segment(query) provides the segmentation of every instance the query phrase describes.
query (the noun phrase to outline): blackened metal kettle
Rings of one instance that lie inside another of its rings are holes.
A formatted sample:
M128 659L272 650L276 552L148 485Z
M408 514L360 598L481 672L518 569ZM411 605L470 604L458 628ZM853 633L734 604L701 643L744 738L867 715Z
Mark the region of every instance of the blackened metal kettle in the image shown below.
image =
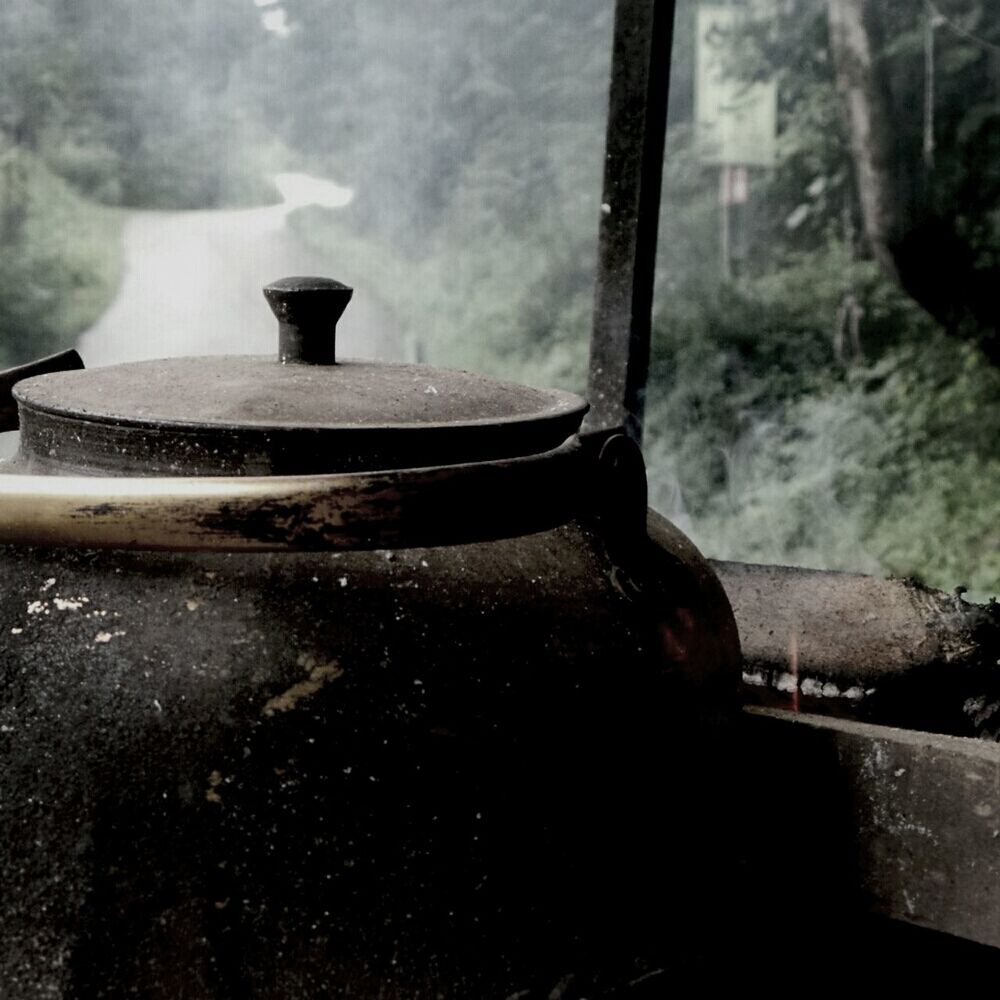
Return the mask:
M20 453L0 473L0 923L0 993L19 998L522 998L662 995L664 971L685 962L685 935L702 932L698 907L710 909L721 832L719 760L738 680L738 643L728 603L708 565L681 534L646 509L644 463L624 434L581 440L582 398L424 366L336 360L333 331L352 291L328 279L291 278L264 289L279 320L279 357L176 359L33 376L10 375L21 431Z

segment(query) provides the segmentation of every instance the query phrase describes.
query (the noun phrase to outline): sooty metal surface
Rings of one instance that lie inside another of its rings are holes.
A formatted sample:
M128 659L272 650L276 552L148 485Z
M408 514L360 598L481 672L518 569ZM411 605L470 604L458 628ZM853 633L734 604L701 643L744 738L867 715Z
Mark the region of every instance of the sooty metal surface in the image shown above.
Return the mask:
M539 453L555 448L577 430L587 405L580 397L563 391L534 389L463 372L413 365L350 361L334 365L283 365L267 357L213 357L172 359L52 375L19 383L14 391L21 410L23 460L37 464L104 474L187 475L340 472L452 464Z

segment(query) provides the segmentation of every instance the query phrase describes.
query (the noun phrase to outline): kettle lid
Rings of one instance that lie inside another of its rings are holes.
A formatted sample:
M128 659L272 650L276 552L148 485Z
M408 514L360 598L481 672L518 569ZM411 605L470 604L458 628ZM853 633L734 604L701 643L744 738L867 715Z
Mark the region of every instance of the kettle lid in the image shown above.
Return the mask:
M166 359L45 375L18 383L14 391L20 409L21 460L39 472L72 470L101 475L256 475L352 472L462 464L543 453L557 447L578 430L588 404L579 396L559 390L542 390L473 374L423 365L336 359L335 326L352 296L351 288L326 278L287 278L263 289L280 325L278 357L229 356Z

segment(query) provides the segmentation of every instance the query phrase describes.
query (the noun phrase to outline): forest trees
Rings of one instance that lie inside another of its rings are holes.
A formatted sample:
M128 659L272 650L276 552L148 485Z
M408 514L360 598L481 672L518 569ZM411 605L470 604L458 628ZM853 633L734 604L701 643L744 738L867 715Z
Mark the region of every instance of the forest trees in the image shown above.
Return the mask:
M1000 220L1000 18L987 16L983 1L933 4L928 0L915 13L900 4L884 4L871 0L827 0L830 47L837 83L843 99L864 231L873 254L887 274L949 331L977 339L993 363L1000 364Z
M667 293L660 300L651 421L654 496L686 522L706 549L730 557L918 575L940 586L969 585L982 594L1000 591L1000 375L995 348L1000 206L997 147L1000 137L1000 8L977 0L880 4L870 0L793 0L755 6L767 13L731 42L734 72L778 79L780 159L774 172L755 175L736 280L713 280L710 269L691 267L672 245L691 246L699 233L706 258L716 253L710 227L716 199L677 128L668 139L667 206L661 244ZM847 303L856 321L856 349L837 350ZM705 222L693 223L693 206L701 203Z

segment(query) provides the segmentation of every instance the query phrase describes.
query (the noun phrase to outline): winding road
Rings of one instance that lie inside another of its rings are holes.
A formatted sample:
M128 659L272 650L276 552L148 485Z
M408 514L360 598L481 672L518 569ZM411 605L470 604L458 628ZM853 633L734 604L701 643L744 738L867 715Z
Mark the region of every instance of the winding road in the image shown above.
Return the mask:
M340 259L327 259L303 246L285 224L292 210L314 204L334 209L349 204L354 192L331 181L299 173L282 173L273 177L282 201L270 206L231 210L137 211L128 215L123 228L123 279L117 294L107 311L81 337L77 347L88 368L162 357L220 354L273 354L277 348L277 324L260 291L271 280L290 275L327 275L355 286L355 297L337 327L338 356L406 360L405 348L389 317L356 281L349 247ZM17 449L17 433L0 434L0 460L11 457Z
M78 348L88 367L161 357L216 354L272 354L277 348L277 326L260 290L271 280L290 275L325 275L354 284L350 251L346 248L342 260L326 259L303 246L286 226L287 215L297 208L314 204L335 208L348 204L354 192L335 183L297 173L283 173L273 178L283 200L275 205L245 209L184 211L138 211L128 215L123 232L123 279L118 294L105 314L81 337ZM390 322L372 298L359 289L337 329L338 355L403 360L403 347Z

